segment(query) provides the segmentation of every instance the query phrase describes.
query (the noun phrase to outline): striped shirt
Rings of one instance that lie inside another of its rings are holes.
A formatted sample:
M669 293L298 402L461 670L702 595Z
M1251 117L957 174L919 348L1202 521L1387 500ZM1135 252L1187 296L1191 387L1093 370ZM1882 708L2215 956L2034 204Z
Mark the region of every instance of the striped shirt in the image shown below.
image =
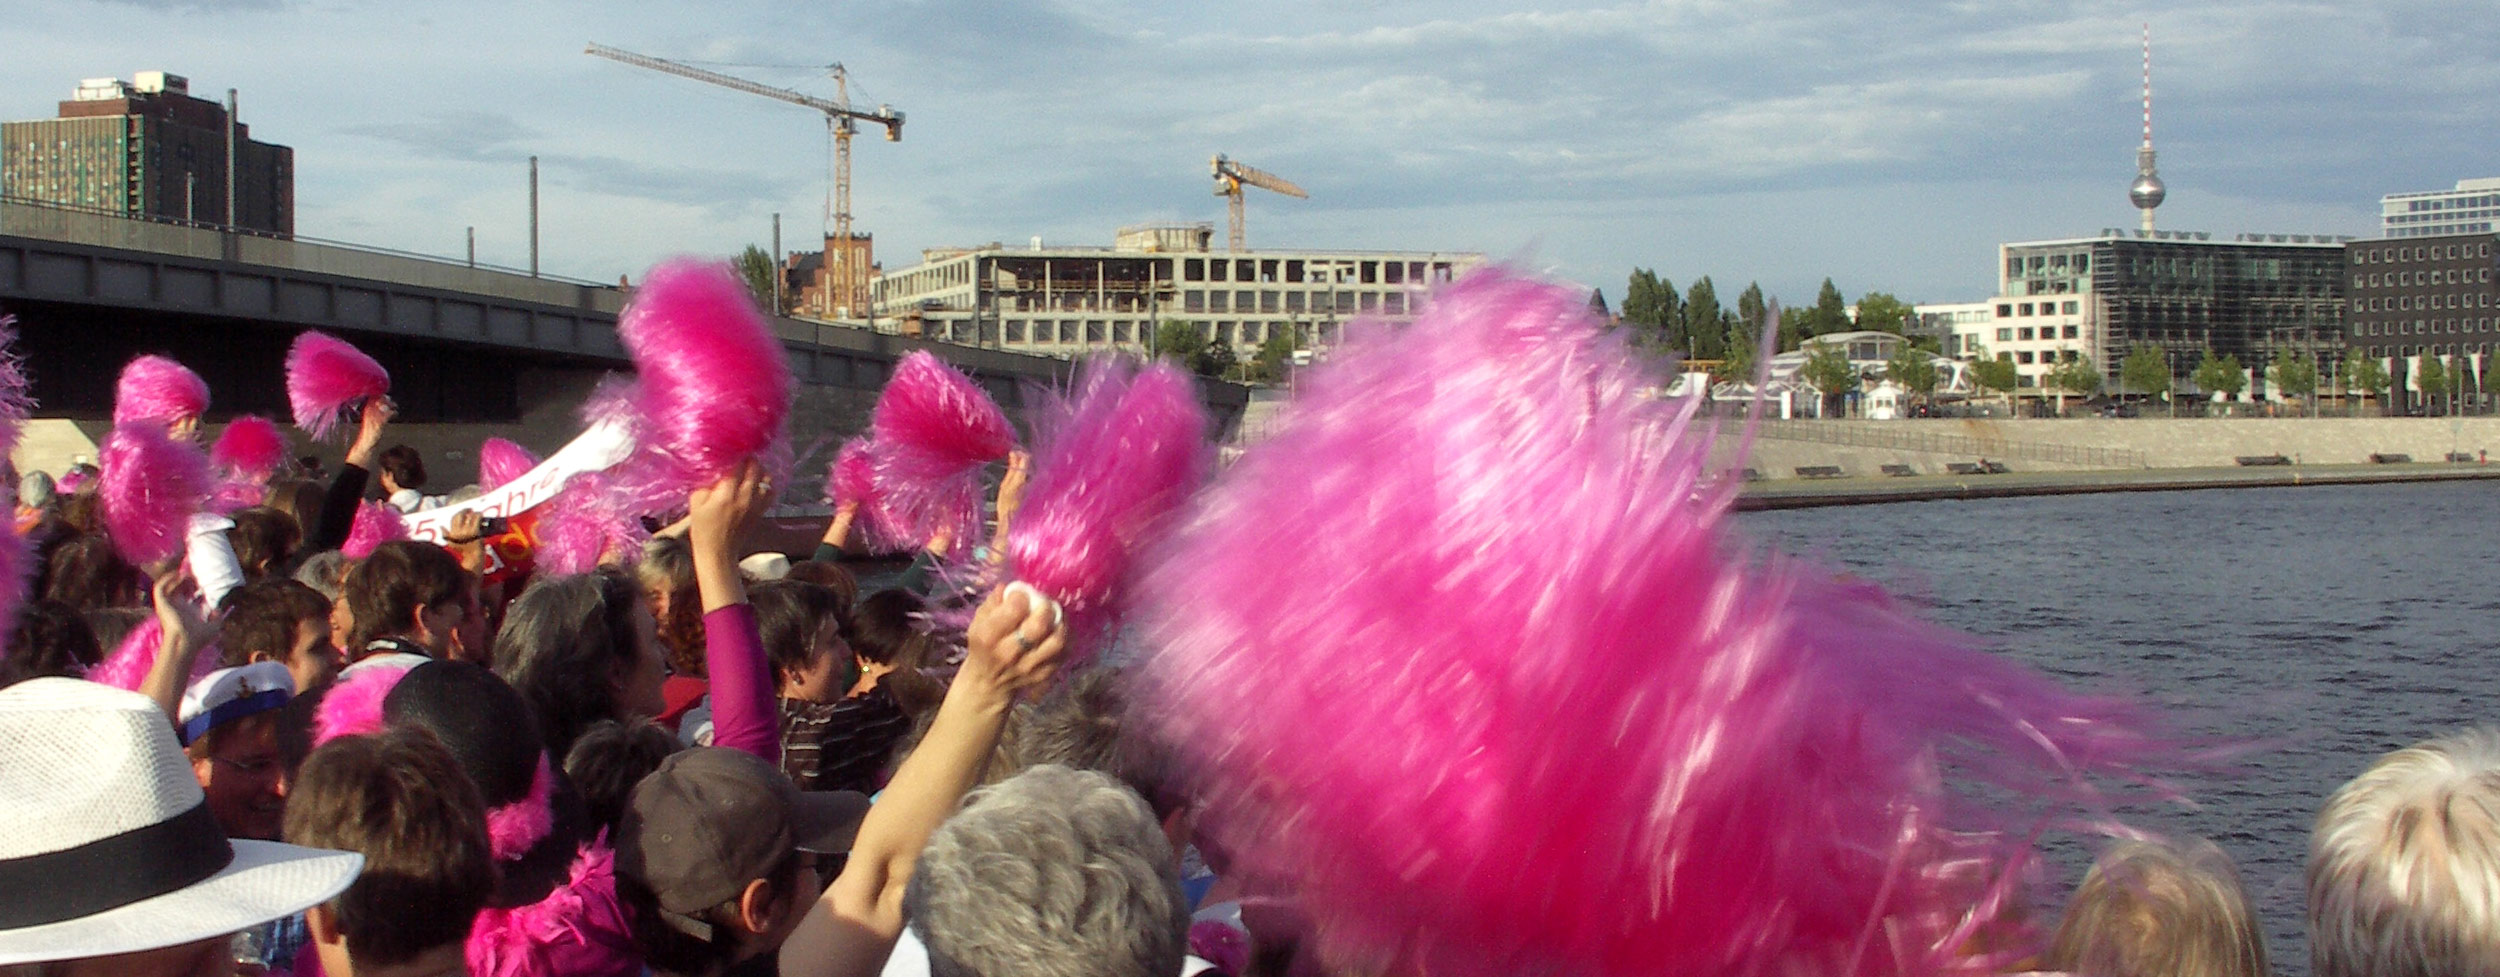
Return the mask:
M832 703L817 703L785 698L781 700L782 769L801 790L853 790L872 794L896 744L911 728L911 721L881 684L867 692Z

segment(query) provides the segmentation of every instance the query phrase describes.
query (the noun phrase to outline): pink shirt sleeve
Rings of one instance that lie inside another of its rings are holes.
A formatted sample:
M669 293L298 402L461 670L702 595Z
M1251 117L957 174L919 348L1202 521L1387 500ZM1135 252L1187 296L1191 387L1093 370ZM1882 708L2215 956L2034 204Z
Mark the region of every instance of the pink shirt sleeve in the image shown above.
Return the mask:
M707 666L715 746L743 750L778 766L780 760L779 714L775 691L752 608L744 603L719 608L704 615Z

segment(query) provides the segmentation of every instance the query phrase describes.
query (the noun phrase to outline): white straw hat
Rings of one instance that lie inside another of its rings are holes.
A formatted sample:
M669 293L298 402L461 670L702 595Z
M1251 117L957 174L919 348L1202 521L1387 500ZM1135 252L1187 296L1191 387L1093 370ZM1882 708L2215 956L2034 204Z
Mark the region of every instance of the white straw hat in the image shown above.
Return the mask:
M0 949L0 965L104 956L199 942L303 910L341 892L361 871L362 855L222 837L164 711L144 696L77 679L37 678L0 690L0 826Z

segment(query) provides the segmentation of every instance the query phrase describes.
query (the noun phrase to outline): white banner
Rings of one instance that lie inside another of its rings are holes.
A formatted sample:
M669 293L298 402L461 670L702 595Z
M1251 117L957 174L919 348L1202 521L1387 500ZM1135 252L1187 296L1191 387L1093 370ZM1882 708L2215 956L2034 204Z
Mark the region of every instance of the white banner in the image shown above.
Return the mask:
M404 520L410 538L440 544L446 542L452 517L466 511L477 511L487 518L508 518L527 511L556 496L574 475L605 470L625 461L635 446L630 433L621 423L603 421L594 425L524 475L503 486L462 503L435 508L407 515Z

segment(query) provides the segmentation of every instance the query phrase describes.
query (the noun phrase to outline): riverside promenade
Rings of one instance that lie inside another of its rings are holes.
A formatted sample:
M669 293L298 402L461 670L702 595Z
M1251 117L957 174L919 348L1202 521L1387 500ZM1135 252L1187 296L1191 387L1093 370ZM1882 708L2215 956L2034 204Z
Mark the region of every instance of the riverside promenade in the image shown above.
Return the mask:
M1899 502L2105 493L2500 479L2500 464L2458 463L2315 465L2252 467L2194 467L2149 469L2054 471L1804 479L1751 482L1741 492L1735 507L1746 511Z

